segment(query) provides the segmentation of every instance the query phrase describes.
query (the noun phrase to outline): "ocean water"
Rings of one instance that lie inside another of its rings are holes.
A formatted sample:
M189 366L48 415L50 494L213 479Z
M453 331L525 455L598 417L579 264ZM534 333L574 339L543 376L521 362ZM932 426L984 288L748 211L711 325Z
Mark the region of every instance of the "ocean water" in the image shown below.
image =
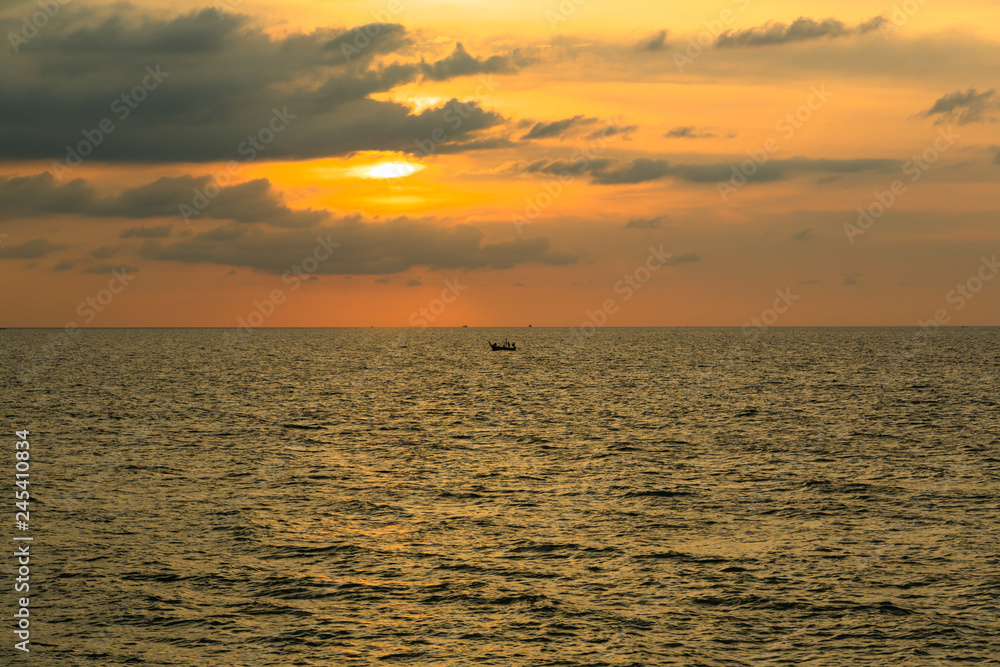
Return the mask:
M13 556L5 556L2 663L30 665L1000 665L1000 329L954 327L923 336L915 328L774 329L754 334L735 329L601 329L585 337L564 329L261 329L238 341L220 330L0 330L5 481L13 477L14 429L31 430L31 656L12 650ZM4 481L6 539L13 545L13 485ZM490 352L486 340L516 339L517 352Z

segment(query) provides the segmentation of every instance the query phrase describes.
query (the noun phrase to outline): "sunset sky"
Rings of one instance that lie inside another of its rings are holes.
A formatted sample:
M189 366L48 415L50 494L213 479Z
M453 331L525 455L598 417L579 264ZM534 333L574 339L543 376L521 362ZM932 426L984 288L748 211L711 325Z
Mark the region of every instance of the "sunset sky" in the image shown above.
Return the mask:
M697 3L589 0L486 2L420 0L297 2L87 2L83 0L0 0L0 280L0 326L233 326L253 313L263 326L565 326L578 326L603 308L607 326L738 326L767 312L782 294L794 296L773 325L913 325L936 318L947 324L1000 325L1000 196L1000 4L993 0L822 3L742 0Z

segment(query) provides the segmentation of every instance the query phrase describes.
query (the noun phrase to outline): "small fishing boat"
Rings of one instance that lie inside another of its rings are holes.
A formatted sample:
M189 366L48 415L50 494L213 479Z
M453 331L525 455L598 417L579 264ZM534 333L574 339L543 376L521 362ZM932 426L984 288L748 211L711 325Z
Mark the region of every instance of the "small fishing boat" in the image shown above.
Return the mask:
M488 343L493 351L516 351L516 344L512 342L505 340L503 344L490 342Z

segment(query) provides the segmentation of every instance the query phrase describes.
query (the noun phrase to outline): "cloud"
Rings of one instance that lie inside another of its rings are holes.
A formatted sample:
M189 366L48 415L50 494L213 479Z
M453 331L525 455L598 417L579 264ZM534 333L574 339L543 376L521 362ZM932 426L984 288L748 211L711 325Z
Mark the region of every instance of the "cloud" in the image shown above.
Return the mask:
M645 182L667 177L694 183L712 183L729 180L733 173L734 163L674 164L662 159L639 158L629 163L611 170L593 169L593 182L601 184L629 184ZM815 172L840 174L867 171L886 171L900 167L900 161L889 159L850 159L846 160L824 159L812 159L798 157L782 160L772 160L758 167L757 171L747 178L747 182L767 182L783 180L797 172Z
M471 56L459 41L451 55L432 64L421 63L421 71L425 77L437 81L441 81L461 76L467 76L479 74L507 74L516 72L519 68L529 64L534 61L521 55L519 51L515 51L507 55L497 55L481 60Z
M650 218L633 217L625 224L625 228L638 229L660 229L670 216L664 215L654 217Z
M228 14L223 22L211 8L174 18L155 18L134 6L118 3L83 13L67 11L41 31L18 56L17 67L0 67L0 160L66 160L68 146L92 151L87 159L108 162L198 162L248 159L293 160L345 155L360 150L415 151L415 141L428 138L438 129L446 132L442 147L476 138L477 133L507 121L473 101L461 106L458 99L416 112L404 104L372 96L421 79L443 80L472 73L513 73L533 61L515 52L474 59L460 45L447 58L429 63L416 59L416 49L403 26L382 23L360 52L349 58L341 48L354 43L358 30L323 30L272 38L250 17ZM115 128L105 135L97 129L104 118ZM281 132L273 132L275 113L284 119ZM130 100L137 85L143 101ZM262 149L254 149L248 141L255 136Z
M56 244L42 238L30 240L20 244L9 245L7 244L0 246L0 259L35 259L43 257L52 252L67 248L69 246L62 244Z
M97 259L107 259L115 255L119 250L121 246L113 247L105 245L93 250L88 253L89 256Z
M993 164L998 165L1000 165L1000 150L998 150L993 160Z
M162 226L148 227L143 226L130 228L123 231L119 234L119 238L165 238L171 236L172 232L171 224L161 225Z
M583 125L593 124L599 120L596 118L586 118L580 114L571 118L561 120L548 123L536 123L527 134L521 137L524 140L548 138L562 135L570 129Z
M75 266L75 262L70 261L65 259L59 261L52 269L53 272L60 272L70 270Z
M844 285L853 286L858 284L859 279L863 274L858 272L854 272L844 277L843 282Z
M717 136L717 134L704 130L699 130L693 126L679 126L671 129L663 136L666 138L713 138Z
M400 218L381 223L365 222L356 217L309 229L289 229L265 230L259 227L232 224L212 229L186 240L170 244L148 239L139 250L145 258L192 263L202 262L252 268L281 275L310 256L321 241L339 244L317 268L318 274L367 275L400 273L416 267L435 269L506 269L522 263L561 265L576 262L577 256L551 251L545 237L485 243L482 230L466 225L446 226L429 221Z
M413 287L422 286L423 284L419 277L414 278L409 278L403 283L405 286L409 286Z
M619 136L624 140L630 140L629 134L639 129L637 125L619 125L613 124L599 130L594 131L585 137L589 140L609 138Z
M976 88L970 88L965 91L958 91L944 95L940 98L928 109L919 113L918 117L928 118L936 116L935 124L941 124L947 122L955 122L959 125L978 122L988 122L996 120L988 115L990 111L1000 108L1000 104L995 96L997 90L991 89L979 93Z
M272 190L269 180L262 178L218 189L216 196L210 199L202 194L201 201L195 201L197 192L203 193L213 181L212 176L197 176L163 177L149 184L127 189L117 195L102 197L82 178L59 186L50 173L44 172L38 175L0 180L0 219L17 216L32 217L55 214L73 214L97 217L149 218L182 216L181 204L187 205L189 216L268 224L287 227L308 227L322 222L329 214L323 210L304 209L294 210L284 204L280 194ZM151 228L133 228L122 233L122 237L158 238L170 235L170 225ZM205 204L201 211L191 204Z
M638 51L662 51L666 45L667 30L661 30L650 37L644 39L639 42L636 47Z
M698 254L694 253L688 253L677 256L674 256L667 260L666 265L673 266L688 263L694 263L702 261L702 257Z
M139 268L131 265L116 265L105 263L97 264L83 269L83 273L98 274L108 274L115 270L125 273L134 273L139 271Z
M799 282L798 284L803 285L808 285L819 284L823 282L822 280L818 279L810 279L806 280L800 281Z
M722 32L715 41L715 48L754 47L781 44L828 38L865 34L879 28L885 19L881 17L875 17L854 27L849 27L842 22L833 18L817 21L811 18L800 17L790 24L771 22L743 30Z
M643 158L637 158L630 164L611 171L601 171L594 174L594 181L601 184L614 184L637 183L654 180L671 174L671 166L667 160Z
M810 240L814 238L815 236L811 228L807 228L792 234L792 240L801 242Z

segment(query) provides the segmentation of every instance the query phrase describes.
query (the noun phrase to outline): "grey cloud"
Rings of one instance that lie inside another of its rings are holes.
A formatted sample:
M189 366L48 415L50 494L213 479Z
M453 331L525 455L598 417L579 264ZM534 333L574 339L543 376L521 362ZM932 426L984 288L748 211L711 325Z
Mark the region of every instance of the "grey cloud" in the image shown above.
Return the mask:
M165 20L149 17L142 9L118 4L93 10L104 17L68 12L46 26L18 56L18 66L0 68L0 160L66 160L66 146L97 144L87 160L136 162L305 159L348 154L359 150L415 150L415 142L443 129L447 134L440 146L476 139L476 132L505 123L505 118L472 102L456 110L457 100L416 113L401 103L373 100L371 96L426 77L441 80L476 72L513 72L532 62L515 52L477 60L459 46L448 58L432 63L419 62L403 26L379 23L379 33L351 60L339 48L353 42L356 31L317 30L307 34L271 38L251 19L228 14L223 22L213 9ZM262 133L273 138L261 149L252 150L248 140ZM287 117L280 132L270 134L275 109ZM96 130L104 118L115 127L107 135ZM384 54L396 55L402 62L380 64ZM141 102L130 100L133 89L145 96ZM146 67L161 74L152 78Z
M119 234L119 238L165 238L171 236L172 232L172 226L168 224L148 228L144 226L128 228Z
M979 93L976 88L970 88L965 91L958 91L947 94L936 100L932 107L918 114L919 117L929 118L936 116L935 124L941 124L947 122L955 122L959 125L978 122L985 122L995 120L988 115L992 111L1000 108L1000 104L995 96L997 90L991 89Z
M814 238L814 234L812 228L807 228L793 234L791 238L795 241L806 241Z
M139 271L139 268L134 266L128 265L103 263L90 266L82 270L84 273L97 274L108 274L116 270L125 273L135 273Z
M46 239L40 238L30 240L23 243L10 245L6 244L0 246L0 259L35 259L43 257L52 252L64 249L69 246L62 244L55 244Z
M484 243L482 230L466 225L444 226L421 220L400 218L383 223L372 223L351 219L309 230L289 229L266 232L258 227L230 225L205 232L190 239L169 245L148 240L139 251L146 258L192 263L205 262L233 266L244 266L278 274L284 273L312 254L320 238L339 245L317 269L318 274L363 275L400 273L419 266L434 269L473 269L482 268L505 269L527 262L560 265L576 262L577 256L551 251L546 237Z
M60 272L70 270L75 266L75 262L70 261L65 259L59 261L52 269L53 272Z
M625 224L625 228L638 229L657 229L662 227L664 223L668 220L669 216L664 215L649 218L633 217Z
M586 139L590 140L614 137L619 135L626 140L630 138L627 136L638 129L638 125L610 125L602 129L597 130L587 135Z
M642 51L660 51L664 49L666 45L667 30L660 30L652 36L641 41L637 46L637 50Z
M733 174L734 163L680 164L672 165L666 160L654 160L646 158L640 158L611 171L595 170L593 174L594 182L601 184L641 183L667 177L695 183L711 183L729 180ZM758 166L757 171L747 178L747 182L770 182L786 179L791 173L802 172L849 173L865 171L886 171L900 166L900 161L888 159L856 159L846 160L797 158L772 160Z
M994 158L993 163L993 164L998 165L1000 165L1000 150L998 150Z
M671 174L670 163L666 160L657 160L646 158L637 158L627 165L611 171L599 171L593 175L594 181L601 184L614 184L637 183L654 180Z
M702 261L702 257L696 253L688 253L672 257L666 261L666 265L672 266L689 263L694 263Z
M597 118L586 118L580 114L574 117L548 123L537 122L528 133L520 138L526 140L548 138L562 135L572 128L584 125L592 124L599 121Z
M663 136L666 138L713 138L718 135L707 130L700 130L693 126L680 126L671 129Z
M114 247L105 245L107 246L102 246L93 250L88 253L89 256L98 259L107 259L115 255L121 247Z
M867 33L878 29L884 20L882 17L875 17L854 27L849 27L842 22L833 18L817 21L811 18L800 17L790 24L773 22L743 30L722 32L717 38L714 45L718 48L764 46Z
M818 279L810 279L806 280L800 281L799 282L798 284L803 285L809 285L818 284L822 283L822 280Z
M420 69L425 77L433 80L440 81L456 77L480 74L503 74L516 72L519 68L531 63L531 60L522 56L518 50L508 55L497 55L484 59L478 59L470 55L459 41L452 53L447 57L432 64L421 63Z
M98 217L150 218L181 216L180 204L186 204L194 213L199 210L191 206L197 192L203 192L212 181L212 176L164 177L145 185L127 189L115 196L99 197L93 187L80 178L60 186L51 174L44 172L34 176L12 178L0 183L0 218L19 216L29 217L61 213ZM202 217L289 227L308 227L319 223L328 217L327 211L307 209L293 210L282 203L280 195L272 190L269 179L258 179L220 189L214 198L202 197L207 204L198 215ZM155 238L169 236L169 225L151 228L133 228L122 233L122 237Z
M854 272L844 277L843 282L844 285L853 286L858 284L859 279L863 274L858 272Z

